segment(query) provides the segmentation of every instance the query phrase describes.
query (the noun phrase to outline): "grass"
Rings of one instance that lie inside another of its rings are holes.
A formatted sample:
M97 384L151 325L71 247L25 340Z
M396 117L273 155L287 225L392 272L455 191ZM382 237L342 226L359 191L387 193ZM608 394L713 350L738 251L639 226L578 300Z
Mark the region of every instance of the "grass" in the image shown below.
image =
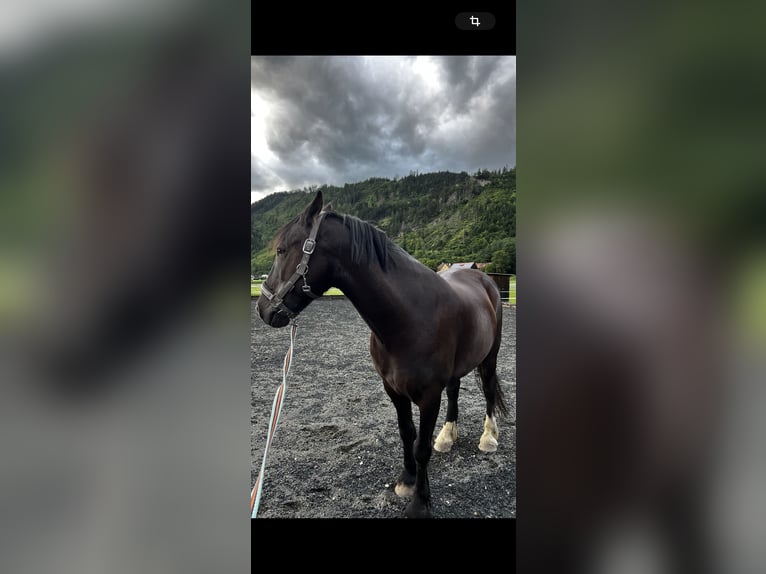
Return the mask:
M509 289L509 304L516 304L516 277L514 276L510 278ZM263 282L262 280L251 281L251 297L258 297L261 293L261 289L260 287ZM342 291L336 288L331 288L323 295L330 296L343 296Z
M734 284L733 297L730 301L733 309L733 324L744 345L751 345L755 348L762 347L766 341L766 252L759 252L745 258L732 282Z
M251 297L259 297L261 293L261 284L264 282L261 280L257 280L255 281L251 281ZM322 295L327 296L342 296L344 295L342 291L336 288L331 288Z
M509 283L509 304L516 304L516 276L511 276Z

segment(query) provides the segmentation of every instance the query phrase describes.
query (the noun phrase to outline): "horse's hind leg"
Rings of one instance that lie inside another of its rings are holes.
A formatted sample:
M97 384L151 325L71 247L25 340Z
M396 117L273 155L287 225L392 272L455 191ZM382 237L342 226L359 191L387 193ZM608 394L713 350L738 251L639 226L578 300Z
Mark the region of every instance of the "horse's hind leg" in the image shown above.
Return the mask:
M447 410L446 421L435 441L434 445L434 449L439 452L449 452L457 438L458 397L460 388L460 378L452 378L447 385Z
M399 395L384 382L384 388L392 401L396 409L398 425L403 447L404 459L404 467L400 476L395 485L395 493L399 496L412 496L415 490L416 474L416 463L413 448L413 444L416 437L416 431L412 417L412 404L409 398Z
M497 451L499 431L495 416L495 409L498 408L502 414L507 414L507 409L496 372L497 347L493 347L492 351L478 367L478 371L486 401L486 414L484 424L484 430L479 443L479 449L485 452L493 452Z

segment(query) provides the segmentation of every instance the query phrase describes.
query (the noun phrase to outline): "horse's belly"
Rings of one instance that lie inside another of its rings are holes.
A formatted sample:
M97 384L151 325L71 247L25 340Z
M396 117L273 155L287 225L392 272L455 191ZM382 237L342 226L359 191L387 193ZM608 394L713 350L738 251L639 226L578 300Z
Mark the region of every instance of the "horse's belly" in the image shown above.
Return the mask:
M402 333L401 339L397 340L394 347L389 348L372 332L371 337L370 352L377 372L390 388L399 394L412 398L422 384L433 385L437 380L443 386L451 379L465 376L477 367L489 354L495 341L497 330L495 310L485 293L472 293L462 304L453 305L440 316L443 323L433 329L440 335L436 337L419 337L411 333Z
M455 363L453 370L453 377L459 378L465 376L473 370L486 358L490 351L492 346L492 339L484 344L473 347L470 352L464 353L456 352Z
M489 354L495 342L497 334L497 322L494 309L489 306L480 313L473 312L473 322L459 333L457 345L454 355L454 377L461 377L467 374L479 365Z

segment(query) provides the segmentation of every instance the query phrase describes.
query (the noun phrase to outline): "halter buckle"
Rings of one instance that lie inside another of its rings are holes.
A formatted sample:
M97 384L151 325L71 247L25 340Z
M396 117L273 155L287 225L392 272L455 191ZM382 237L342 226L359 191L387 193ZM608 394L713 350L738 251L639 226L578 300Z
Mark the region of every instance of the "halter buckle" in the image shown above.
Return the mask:
M305 240L303 247L303 253L309 254L309 255L313 254L316 245L316 241L309 238Z

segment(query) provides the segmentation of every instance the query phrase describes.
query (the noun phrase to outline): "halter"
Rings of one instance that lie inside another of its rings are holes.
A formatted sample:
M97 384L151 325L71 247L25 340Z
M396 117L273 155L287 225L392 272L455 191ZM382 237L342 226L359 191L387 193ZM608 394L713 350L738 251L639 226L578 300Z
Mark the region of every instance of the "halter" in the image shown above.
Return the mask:
M308 237L304 242L302 249L303 255L300 263L296 266L296 270L286 283L275 293L270 290L264 282L261 287L261 294L267 298L271 303L276 312L286 315L292 319L296 317L299 313L288 308L284 302L284 298L292 291L299 278L303 277L303 285L301 289L303 293L313 299L321 297L321 294L317 294L311 290L306 277L309 269L308 262L316 247L316 238L321 223L327 212L322 211L319 215Z

